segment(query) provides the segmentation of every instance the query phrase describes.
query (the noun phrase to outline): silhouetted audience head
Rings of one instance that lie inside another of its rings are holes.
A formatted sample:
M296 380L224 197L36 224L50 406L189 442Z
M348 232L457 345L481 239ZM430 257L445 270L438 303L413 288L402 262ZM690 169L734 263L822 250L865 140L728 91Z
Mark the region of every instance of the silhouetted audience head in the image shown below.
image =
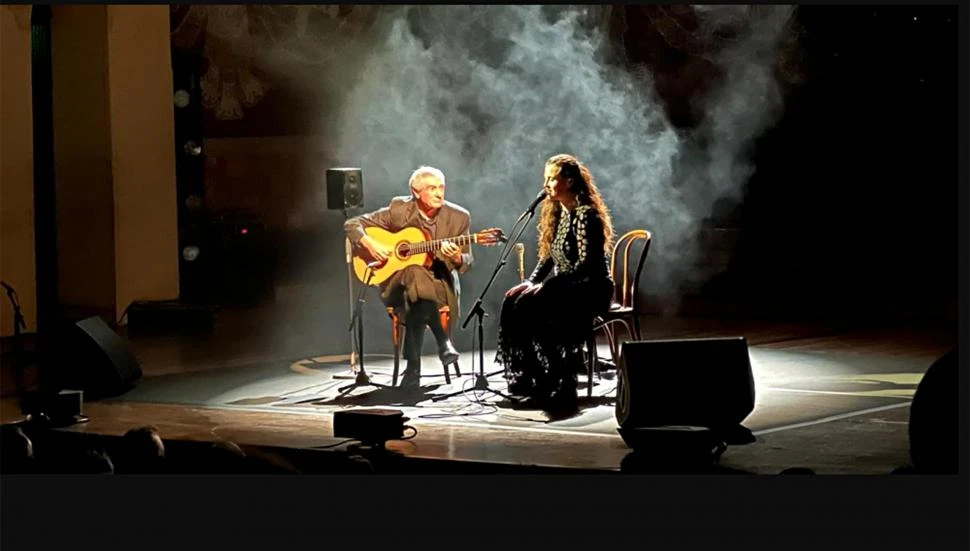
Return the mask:
M917 387L911 406L909 428L910 456L916 473L949 474L958 474L959 417L958 406L959 394L957 349L953 349L931 365Z
M812 475L816 474L814 470L806 467L790 467L781 471L779 474L796 475Z
M674 450L651 450L649 451L634 451L629 453L621 460L620 469L622 473L639 474L696 474L719 473L726 474L741 473L742 471L718 465L714 454L696 453L685 453Z
M122 438L118 459L118 473L152 474L161 472L164 468L165 458L165 445L156 427L147 425L129 430Z
M352 473L367 474L375 473L375 468L372 462L363 456L357 455L351 455L347 457L348 472Z
M281 455L268 450L264 450L257 448L253 448L246 453L246 457L250 474L300 474L300 471L291 463Z
M0 434L0 455L2 455L0 467L0 472L14 474L24 474L34 472L34 460L33 445L30 439L19 426L11 425L4 425Z
M202 463L203 471L207 474L246 474L249 470L249 461L244 451L236 444L230 441L221 441L213 443L208 449L206 456Z
M86 449L66 465L69 472L80 474L114 474L114 466L112 460L103 450L93 449Z

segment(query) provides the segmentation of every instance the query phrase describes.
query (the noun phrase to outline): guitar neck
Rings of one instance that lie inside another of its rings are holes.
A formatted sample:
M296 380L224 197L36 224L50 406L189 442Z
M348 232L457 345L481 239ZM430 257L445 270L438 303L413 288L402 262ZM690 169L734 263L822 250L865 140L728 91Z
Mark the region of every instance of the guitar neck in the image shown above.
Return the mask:
M444 241L449 241L460 247L466 244L478 243L477 234L464 235L441 239L411 243L411 253L426 253L440 250L441 246Z

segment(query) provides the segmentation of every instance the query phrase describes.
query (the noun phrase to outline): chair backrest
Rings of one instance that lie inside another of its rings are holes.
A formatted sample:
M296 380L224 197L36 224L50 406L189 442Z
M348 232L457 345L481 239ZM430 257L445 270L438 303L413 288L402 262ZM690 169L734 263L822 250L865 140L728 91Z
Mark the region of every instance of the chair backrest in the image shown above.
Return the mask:
M610 272L615 284L615 290L614 301L624 307L631 307L634 312L638 312L638 292L641 274L652 240L652 234L646 229L636 229L626 233L619 238L614 245L610 262ZM640 252L635 267L631 269L630 254L638 242L641 246Z

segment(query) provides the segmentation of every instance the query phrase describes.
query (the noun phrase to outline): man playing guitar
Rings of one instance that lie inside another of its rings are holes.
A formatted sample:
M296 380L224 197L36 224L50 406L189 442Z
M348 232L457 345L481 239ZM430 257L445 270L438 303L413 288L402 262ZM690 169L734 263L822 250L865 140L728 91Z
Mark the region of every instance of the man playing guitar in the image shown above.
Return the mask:
M460 291L459 274L464 273L472 266L474 260L469 240L470 214L466 209L445 200L445 176L439 169L423 165L414 171L409 180L411 195L394 197L388 206L347 220L344 227L347 237L354 246L358 258L363 257L371 266L375 260L380 267L407 256L401 245L393 242L383 242L368 234L369 228L379 228L388 232L397 232L410 228L419 228L428 239L426 262L408 264L380 282L381 297L386 306L404 307L406 332L403 346L406 366L400 386L414 388L419 386L422 346L426 327L430 328L436 340L439 358L446 366L458 360L458 354L443 327L438 312L441 306L448 305L453 317L458 317ZM453 242L457 237L464 243L460 246Z

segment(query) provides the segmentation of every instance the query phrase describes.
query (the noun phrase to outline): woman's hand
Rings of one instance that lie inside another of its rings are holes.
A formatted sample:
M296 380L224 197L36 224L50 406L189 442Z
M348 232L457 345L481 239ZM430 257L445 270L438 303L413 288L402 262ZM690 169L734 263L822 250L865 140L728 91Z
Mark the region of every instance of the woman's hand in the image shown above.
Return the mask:
M522 294L525 295L538 293L541 288L543 287L543 283L531 283L530 286L522 291Z
M525 281L509 289L506 293L505 297L513 297L520 294L532 294L538 291L542 286L542 284L535 284L529 281Z

